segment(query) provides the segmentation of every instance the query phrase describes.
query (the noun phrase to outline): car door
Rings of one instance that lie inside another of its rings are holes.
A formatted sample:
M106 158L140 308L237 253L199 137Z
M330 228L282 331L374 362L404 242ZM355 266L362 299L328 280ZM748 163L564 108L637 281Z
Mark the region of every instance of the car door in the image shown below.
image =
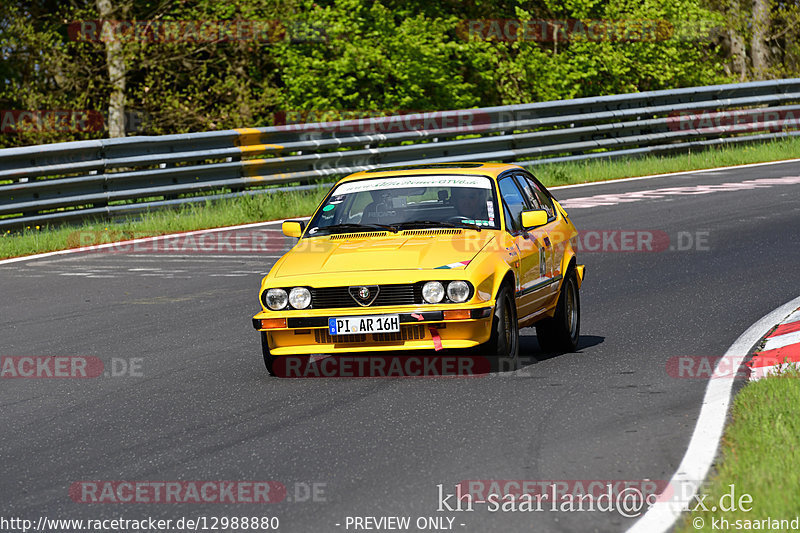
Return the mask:
M561 267L566 243L569 238L563 225L558 221L556 209L552 196L532 175L526 172L520 171L514 175L529 202L536 205L535 209L544 209L548 215L548 220L545 225L531 229L529 233L531 238L536 240L540 247L543 263L542 268L543 280L546 284L541 292L541 305L551 305L557 299L559 283L562 276Z
M541 256L540 247L535 240L531 240L521 224L521 213L532 208L511 173L497 180L505 216L506 230L512 239L519 255L518 284L516 295L518 314L520 320L536 312L540 306L541 293L536 286L541 280Z

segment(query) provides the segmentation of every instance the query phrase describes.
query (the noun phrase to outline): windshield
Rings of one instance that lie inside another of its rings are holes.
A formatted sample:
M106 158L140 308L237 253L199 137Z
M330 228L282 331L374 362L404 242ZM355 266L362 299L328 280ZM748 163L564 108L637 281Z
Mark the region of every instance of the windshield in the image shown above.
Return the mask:
M461 227L479 230L483 228L498 229L497 207L491 179L483 176L424 175L367 179L343 183L335 188L309 224L308 236L324 234L371 230L395 231L421 227Z

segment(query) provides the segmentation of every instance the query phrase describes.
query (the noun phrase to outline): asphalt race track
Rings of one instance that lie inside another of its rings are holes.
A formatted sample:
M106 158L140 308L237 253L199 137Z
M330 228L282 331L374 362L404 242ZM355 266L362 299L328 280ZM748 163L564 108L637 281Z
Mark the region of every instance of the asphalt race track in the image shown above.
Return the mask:
M721 356L746 328L770 311L797 296L800 285L800 183L762 183L758 188L694 194L685 189L585 203L567 210L592 249L578 255L587 272L582 291L582 336L580 353L543 357L532 329L523 330L522 351L527 360L521 369L468 379L275 379L266 375L251 317L258 309L258 282L290 241L285 238L268 254L81 253L0 265L0 356L90 356L103 361L106 376L83 379L1 379L2 407L0 517L82 519L277 516L282 532L355 531L347 517L400 516L450 518L455 531L622 531L635 521L616 512L488 512L484 503L471 512L438 512L440 483L448 493L462 480L670 480L685 451L703 398L706 379L679 379L666 372L669 359L678 356ZM69 491L75 482L102 481L277 481L288 489L281 503L76 503ZM800 162L556 189L559 200L800 175ZM618 251L613 229L671 239L661 251Z

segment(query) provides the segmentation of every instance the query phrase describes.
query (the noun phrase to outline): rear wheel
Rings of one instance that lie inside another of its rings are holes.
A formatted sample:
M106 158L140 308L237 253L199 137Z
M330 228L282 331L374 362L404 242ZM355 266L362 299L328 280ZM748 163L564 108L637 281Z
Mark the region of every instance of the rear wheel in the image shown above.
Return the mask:
M274 363L280 356L272 355L269 348L267 336L266 332L260 332L261 337L262 351L264 362L269 375L274 376L276 375L273 370Z
M577 348L580 330L580 300L578 286L574 269L570 269L565 279L560 293L554 316L536 323L537 338L543 352L574 352Z
M519 334L516 305L511 290L508 285L504 285L499 291L497 296L492 325L492 332L489 341L482 346L480 351L488 356L501 357L516 360L519 352Z

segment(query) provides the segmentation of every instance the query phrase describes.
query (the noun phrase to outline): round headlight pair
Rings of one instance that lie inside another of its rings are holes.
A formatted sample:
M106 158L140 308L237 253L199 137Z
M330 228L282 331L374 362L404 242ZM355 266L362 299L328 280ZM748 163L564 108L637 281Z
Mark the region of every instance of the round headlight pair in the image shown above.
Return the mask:
M295 287L290 290L288 294L285 289L276 288L268 289L264 296L264 303L270 309L276 311L286 308L288 303L293 309L305 309L311 304L311 295L309 290L304 287Z
M442 283L438 281L426 282L423 287L422 292L423 299L427 302L433 304L440 303L444 298L446 293L449 300L456 303L463 303L468 299L470 292L470 287L468 283L464 281L452 281L448 283L446 291Z

